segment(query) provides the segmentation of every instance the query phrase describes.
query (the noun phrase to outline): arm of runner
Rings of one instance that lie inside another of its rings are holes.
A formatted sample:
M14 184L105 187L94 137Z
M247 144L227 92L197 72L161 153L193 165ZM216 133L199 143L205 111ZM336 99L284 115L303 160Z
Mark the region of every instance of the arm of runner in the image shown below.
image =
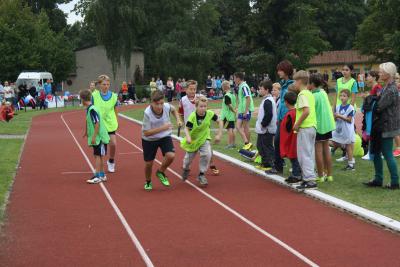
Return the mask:
M96 144L96 137L99 131L99 123L96 123L94 128L94 132L92 137L91 144L94 145Z
M219 126L217 135L215 137L214 141L215 143L219 143L220 142L223 130L223 121L221 120L217 120L219 121L216 121L218 125Z
M190 127L189 129L186 125L185 129L185 133L186 141L188 144L191 144L192 140L191 141L190 131Z
M182 127L183 124L179 114L175 107L171 105L171 109L170 112L172 112L176 120L178 127Z

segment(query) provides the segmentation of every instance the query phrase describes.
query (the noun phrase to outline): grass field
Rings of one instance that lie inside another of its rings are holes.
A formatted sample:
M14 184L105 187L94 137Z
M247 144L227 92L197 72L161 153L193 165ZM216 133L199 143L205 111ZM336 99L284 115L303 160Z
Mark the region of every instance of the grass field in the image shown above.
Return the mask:
M334 159L341 156L338 154L333 157L334 164L334 182L330 183L323 183L319 185L319 190L334 196L379 213L400 221L400 195L399 191L393 191L382 189L365 188L361 182L369 180L374 177L374 170L372 162L361 160L361 158L356 158L356 171L352 172L341 171L345 167L343 163L337 163ZM227 139L227 135L224 134L220 144L213 145L214 150L244 161L244 159L239 154L236 149L226 149ZM141 121L143 118L143 109L136 109L123 112L123 114ZM211 101L208 108L215 109L220 108L220 101ZM385 182L389 183L389 174L385 165L385 172L386 178ZM285 170L285 175L288 176L290 166L290 162L286 161L288 166ZM243 145L239 136L237 133L236 138L237 145ZM261 99L257 98L255 101L255 106L259 105ZM252 143L255 143L256 135L252 133ZM356 102L359 108L362 100L362 99L361 98ZM252 128L255 124L254 118L251 123ZM215 130L216 125L212 126ZM400 165L400 161L396 160ZM173 122L176 126L175 121Z

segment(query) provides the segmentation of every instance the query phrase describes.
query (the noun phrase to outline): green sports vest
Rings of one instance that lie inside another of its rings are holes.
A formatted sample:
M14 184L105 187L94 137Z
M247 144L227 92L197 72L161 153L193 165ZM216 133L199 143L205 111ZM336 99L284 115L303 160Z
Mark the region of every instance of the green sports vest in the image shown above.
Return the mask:
M298 97L302 96L302 95L306 97L308 101L309 107L309 114L305 120L304 120L300 126L300 128L310 128L312 127L317 128L317 121L315 107L315 100L313 95L309 90L305 89L299 93ZM298 108L296 102L296 123L303 113L303 109Z
M221 119L222 120L226 119L228 121L235 121L236 117L235 113L232 111L231 110L228 105L225 104L225 99L223 98L222 102L221 117L220 115ZM234 109L236 106L236 97L230 92L229 92L224 95L229 97L231 101L231 105Z
M101 141L104 144L108 144L110 140L107 130L104 125L104 120L103 122L102 117L98 109L93 105L91 105L88 110L86 116L87 128L88 144L89 146L93 146L91 142L93 137L95 126L92 121L90 114L91 110L92 110L96 111L99 116L99 121L100 119L99 126L99 131L96 137L96 145L99 145Z
M112 93L112 97L107 101L104 101L101 96L101 91L97 90L92 93L93 101L93 103L100 111L102 117L104 121L105 126L108 132L112 132L117 130L118 128L118 122L115 111L115 107L117 102L117 95L114 93Z
M324 90L318 88L312 92L315 99L315 106L317 122L317 133L321 134L325 134L331 131L335 130L336 126L335 120L333 114L330 102L328 96Z
M249 88L246 82L242 82L239 86L238 95L238 113L244 113L246 108L246 98L243 94L243 87L245 87L245 86ZM254 106L253 99L250 91L250 102L249 111L252 112L254 111Z
M337 80L337 103L341 103L340 96L340 92L344 89L346 89L350 91L350 96L352 93L352 88L354 83L356 83L356 80L353 78L352 78L345 83L343 83L343 77ZM351 97L350 97L347 103L348 104L352 103L351 102Z
M193 127L191 131L190 130L190 134L192 141L190 144L186 142L186 138L183 138L181 142L181 148L188 152L193 152L198 151L201 146L208 140L211 139L210 132L210 128L212 119L214 115L214 112L210 110L207 110L205 118L201 124L202 125L197 124L196 112L191 113L190 117L189 115L188 121L192 123Z

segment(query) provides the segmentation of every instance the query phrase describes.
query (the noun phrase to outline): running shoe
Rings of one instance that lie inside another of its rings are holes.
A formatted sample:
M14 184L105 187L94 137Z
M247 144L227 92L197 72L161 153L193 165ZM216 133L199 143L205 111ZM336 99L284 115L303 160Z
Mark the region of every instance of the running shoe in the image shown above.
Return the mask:
M285 182L290 184L294 184L297 183L302 182L302 179L298 177L293 176L289 176L286 180L285 178Z
M393 152L393 156L395 157L399 157L400 155L400 149L395 149Z
M274 168L269 169L271 170L267 170L264 172L268 175L277 175L279 172Z
M380 183L374 180L370 180L372 181L364 182L363 183L364 185L368 187L382 187L382 183Z
M144 186L144 189L147 191L151 191L153 189L152 184L152 182L146 182Z
M115 162L113 163L109 163L111 162L107 161L108 170L110 173L114 173L115 171Z
M336 162L343 162L348 160L347 156L343 156L343 157L336 159Z
M400 188L399 184L389 184L383 187L386 189L395 190L396 190L400 189Z
M102 180L98 177L94 177L86 181L87 183L92 184L97 184L102 182Z
M322 176L323 177L317 177L316 181L317 183L321 183L325 182L326 179L327 181L326 177Z
M213 175L219 175L220 172L219 171L215 165L211 165L213 166L210 166L210 170L212 171Z
M254 146L253 145L252 143L247 143L249 144L245 144L242 149L247 150L252 150L250 149Z
M313 181L304 181L302 184L296 187L298 190L313 189L317 188L317 183Z
M333 176L327 176L326 179L327 182L333 182L334 178L333 180Z
M103 181L101 182L106 182L108 180L106 176L104 176L102 177L99 178Z
M204 174L200 174L197 178L200 184L200 185L205 186L209 185L208 184L208 182Z
M160 181L163 185L168 187L169 185L170 187L170 184L167 178L163 172L158 171L157 170L156 175L159 179Z
M350 165L347 165L346 167L341 170L345 171L355 171L355 167Z
M186 181L187 180L190 173L190 170L188 170L184 169L182 173L182 177L183 181Z
M362 160L370 160L370 156L368 152L367 154L362 157Z
M225 145L225 149L232 149L236 148L236 145L234 144L230 144L226 146Z
M262 165L256 165L255 168L256 168L263 171L268 171L272 169L271 167L265 167Z

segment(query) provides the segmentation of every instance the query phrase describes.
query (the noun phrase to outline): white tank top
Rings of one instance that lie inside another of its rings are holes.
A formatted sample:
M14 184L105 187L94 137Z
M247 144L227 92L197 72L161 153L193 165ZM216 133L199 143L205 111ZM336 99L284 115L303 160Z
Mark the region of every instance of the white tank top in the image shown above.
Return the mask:
M158 133L150 136L144 136L143 131L161 127L167 123L170 123L170 116L171 106L167 103L165 103L163 108L163 112L161 116L159 118L152 110L150 105L146 108L144 113L145 119L143 122L142 129L142 137L144 140L151 141L155 141L171 135L172 134L172 130L171 129L164 131Z
M186 125L186 123L191 113L195 111L195 104L191 102L187 96L184 96L181 100L182 108L183 106L184 120L184 125ZM199 96L200 95L196 94L195 98Z

